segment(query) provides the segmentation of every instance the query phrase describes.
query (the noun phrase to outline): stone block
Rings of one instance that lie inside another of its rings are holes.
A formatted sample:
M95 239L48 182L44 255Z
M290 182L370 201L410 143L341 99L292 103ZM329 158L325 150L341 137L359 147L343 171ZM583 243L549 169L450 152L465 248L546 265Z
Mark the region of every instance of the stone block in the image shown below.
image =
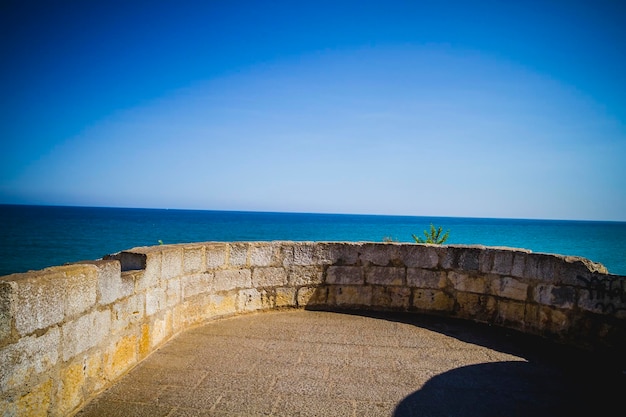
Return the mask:
M252 273L252 287L259 288L264 287L268 287L283 286L287 284L287 273L284 268L280 267L254 267Z
M276 288L275 293L275 307L292 307L297 305L296 298L298 290L296 288L287 287L283 288Z
M410 287L425 288L436 289L445 287L446 283L446 273L443 271L435 271L418 268L407 268L407 285Z
M106 305L128 296L134 292L135 282L132 274L122 274L119 262L111 261L96 261L94 264L97 270L98 282L98 289L97 298L100 305Z
M214 294L210 294L206 303L206 319L217 317L226 316L231 315L237 312L237 297L235 292L232 292L224 295Z
M374 306L395 309L406 309L410 306L411 289L406 287L373 287L372 302Z
M364 278L363 269L358 266L329 266L327 272L326 283L331 284L351 285L354 284L364 284Z
M101 391L108 383L104 373L103 362L103 353L99 350L92 350L89 355L85 357L84 363L86 380L87 392L92 393Z
M412 307L422 310L445 312L452 312L454 308L454 299L448 294L440 290L415 288L413 291L413 296Z
M280 257L279 252L279 248L276 244L270 243L256 243L251 245L249 249L250 267L265 267L272 266L281 264L279 261Z
M494 250L493 264L491 272L496 274L503 275L510 275L512 270L514 256L514 252L510 250Z
M206 267L208 269L214 269L223 267L226 263L228 250L228 244L221 244L208 244L205 249Z
M488 285L488 281L484 277L480 276L472 276L465 273L461 273L453 271L449 271L447 275L449 281L452 285L455 290L463 292L469 292L474 293L483 294L487 293Z
M183 251L182 247L175 246L170 248L164 249L162 253L161 266L161 280L168 280L182 275L183 267Z
M215 272L215 278L213 282L212 289L214 291L226 291L241 288L252 288L251 271L247 269L234 269L232 270L219 270Z
M167 297L164 289L159 287L151 288L146 291L146 315L151 316L162 311L166 308L166 301Z
M181 278L171 279L167 282L165 291L166 293L166 307L170 308L180 303L182 298L181 295Z
M65 277L63 272L57 272L53 267L47 270L22 274L15 274L4 278L3 289L5 300L14 302L9 310L14 314L15 328L20 335L27 335L33 332L62 322L65 315L65 295L63 282Z
M461 246L447 246L444 251L441 258L441 266L445 269L461 270L467 272L474 272L479 270L481 254L483 253L484 248L479 247Z
M439 258L440 254L444 249L433 246L420 244L403 245L400 250L400 256L405 266L411 268L424 268L429 269L436 268L439 263Z
M315 265L316 257L316 244L308 242L297 242L293 244L292 250L293 254L289 265L293 265L306 266Z
M497 300L492 296L468 293L457 293L455 297L457 308L458 308L457 313L459 317L466 318L478 321L491 322L497 313Z
M170 338L173 332L172 325L172 315L170 311L165 311L164 313L154 317L150 323L149 331L150 337L150 344L151 350L155 348Z
M268 304L267 293L264 291L257 290L255 287L250 289L246 289L238 291L237 300L237 311L242 312L246 312L259 310L263 309L266 304Z
M64 324L61 329L63 343L62 348L63 360L67 361L73 358L77 355L93 347L98 345L109 336L111 325L111 312L107 310L105 311L95 311L87 315L82 316L73 321Z
M248 249L248 243L231 243L229 246L229 257L228 262L230 266L240 267L247 265Z
M40 336L31 336L23 337L16 343L0 348L0 388L0 392L4 392L24 385L38 376L51 370L58 363L61 346L61 334L58 328L56 327L49 330L44 334Z
M572 323L568 315L558 309L548 306L540 306L535 313L537 317L535 321L537 328L544 333L550 333L554 335L558 335L568 331Z
M0 347L11 339L13 320L15 314L15 310L17 283L13 282L6 282L0 281Z
M364 243L352 242L336 242L328 243L318 244L315 252L318 265L356 265L360 262L359 255L360 251Z
M94 307L96 303L98 284L98 279L97 268L93 265L86 266L84 265L72 265L61 267L65 277L63 281L56 284L63 287L65 298L65 318L71 318L87 311Z
M533 290L533 300L538 303L551 306L570 309L573 307L576 301L576 291L574 288L570 287L555 286L550 284L538 284Z
M205 252L205 246L185 246L183 249L183 272L185 275L195 273L200 273L206 271Z
M54 404L55 408L53 415L64 416L68 415L82 403L85 399L83 392L85 385L85 375L83 369L83 365L82 361L76 361L62 368L60 372L60 378L58 382Z
M372 296L373 292L372 287L359 285L355 286L345 285L346 286L337 285L329 286L328 299L328 304L339 306L371 306L372 302Z
M48 416L52 403L53 387L53 383L52 379L47 378L41 383L36 385L29 390L29 392L22 396L16 401L14 409L15 411L15 416L42 417ZM13 415L9 413L4 415ZM60 416L65 414L56 414Z
M146 265L143 274L137 275L136 287L136 291L142 291L148 288L157 286L161 278L161 252L156 250L152 250L145 253L146 259Z
M524 303L508 300L499 300L497 303L497 313L494 322L505 327L523 329L525 324L525 305Z
M373 243L364 243L360 249L359 259L361 260L361 265L387 266L399 261L400 257L400 251L399 246L380 243L381 244Z
M530 279L534 279L543 283L558 284L562 282L561 266L562 264L558 258L552 255L536 253L538 254L529 254L526 260L524 273L524 277Z
M323 270L321 266L289 266L287 272L287 282L292 286L305 286L319 284L323 283Z
M112 315L111 326L112 333L117 333L126 329L132 325L136 325L142 321L145 316L145 294L137 294L139 295L132 296L117 302L111 306L111 311Z
M511 269L511 275L515 277L520 278L524 277L526 266L526 260L528 256L528 253L520 252L516 252L514 255L512 268Z
M297 299L296 299L298 307L313 306L326 305L328 298L328 287L300 287L297 292Z
M210 290L210 286L213 280L213 273L197 273L193 274L187 275L181 279L182 291L182 298L187 299L198 294L206 293Z
M378 266L371 266L366 271L366 283L375 285L394 286L400 286L404 285L406 273L406 269L404 267Z
M128 335L117 340L106 352L104 358L104 371L106 376L109 380L113 380L120 376L133 366L138 360L138 349L139 345L137 335Z
M515 300L524 301L528 298L528 284L511 277L502 277L496 276L491 282L491 293L497 296Z

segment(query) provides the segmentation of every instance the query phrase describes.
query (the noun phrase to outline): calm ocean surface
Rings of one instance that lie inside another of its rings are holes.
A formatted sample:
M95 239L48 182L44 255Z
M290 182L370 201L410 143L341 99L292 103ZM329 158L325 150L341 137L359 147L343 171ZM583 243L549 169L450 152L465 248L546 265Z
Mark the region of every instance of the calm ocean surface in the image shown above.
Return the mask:
M581 256L604 264L612 274L626 275L626 222L602 222L434 217L276 213L215 211L28 206L0 205L0 275L37 269L76 261L97 259L105 255L138 246L157 245L161 239L165 244L202 241L258 241L281 240L310 241L367 241L382 242L384 237L391 237L401 242L412 242L411 233L421 236L431 223L451 231L447 244L480 244L490 246L505 246L530 249L534 252L555 253Z

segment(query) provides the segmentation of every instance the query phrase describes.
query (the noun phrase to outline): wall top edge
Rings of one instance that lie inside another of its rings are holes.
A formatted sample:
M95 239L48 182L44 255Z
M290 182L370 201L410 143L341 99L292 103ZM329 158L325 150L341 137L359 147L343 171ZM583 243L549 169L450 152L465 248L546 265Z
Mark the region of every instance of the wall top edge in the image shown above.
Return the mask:
M246 245L255 246L276 245L299 246L322 245L360 247L364 246L395 247L426 247L444 250L449 249L472 249L501 252L508 252L533 256L550 257L572 265L576 264L581 268L593 273L617 278L621 276L609 273L605 266L601 264L582 257L549 253L533 252L527 249L502 246L468 245L441 245L404 242L342 241L302 241L275 240L271 241L212 241L194 242L136 247L120 251L97 260L87 260L74 262L59 266L54 266L39 270L34 270L2 276L0 276L0 282L19 280L34 276L39 276L53 274L69 274L73 268L98 268L101 263L119 262L119 255L127 254L147 255L164 251L191 248L198 248L217 245Z

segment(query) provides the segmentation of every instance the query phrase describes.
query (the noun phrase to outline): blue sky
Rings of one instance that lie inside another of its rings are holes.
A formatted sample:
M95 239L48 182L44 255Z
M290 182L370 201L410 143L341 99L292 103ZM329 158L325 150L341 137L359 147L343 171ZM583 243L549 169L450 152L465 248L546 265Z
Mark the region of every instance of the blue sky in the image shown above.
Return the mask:
M25 1L0 2L1 105L0 203L273 211L565 219L626 220L626 24L626 3L619 1L384 1L378 2L122 1Z

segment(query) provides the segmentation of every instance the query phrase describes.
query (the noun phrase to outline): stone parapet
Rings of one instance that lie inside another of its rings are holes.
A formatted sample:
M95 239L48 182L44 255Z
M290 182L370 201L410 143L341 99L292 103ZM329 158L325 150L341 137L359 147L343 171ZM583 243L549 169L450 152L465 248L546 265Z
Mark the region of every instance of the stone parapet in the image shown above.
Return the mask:
M0 277L0 410L4 416L69 416L164 343L185 329L217 318L261 310L285 308L395 310L453 317L496 325L538 335L613 357L626 349L626 277L607 274L604 267L582 258L532 253L526 250L475 246L447 246L383 243L277 242L210 242L135 248L92 261Z

